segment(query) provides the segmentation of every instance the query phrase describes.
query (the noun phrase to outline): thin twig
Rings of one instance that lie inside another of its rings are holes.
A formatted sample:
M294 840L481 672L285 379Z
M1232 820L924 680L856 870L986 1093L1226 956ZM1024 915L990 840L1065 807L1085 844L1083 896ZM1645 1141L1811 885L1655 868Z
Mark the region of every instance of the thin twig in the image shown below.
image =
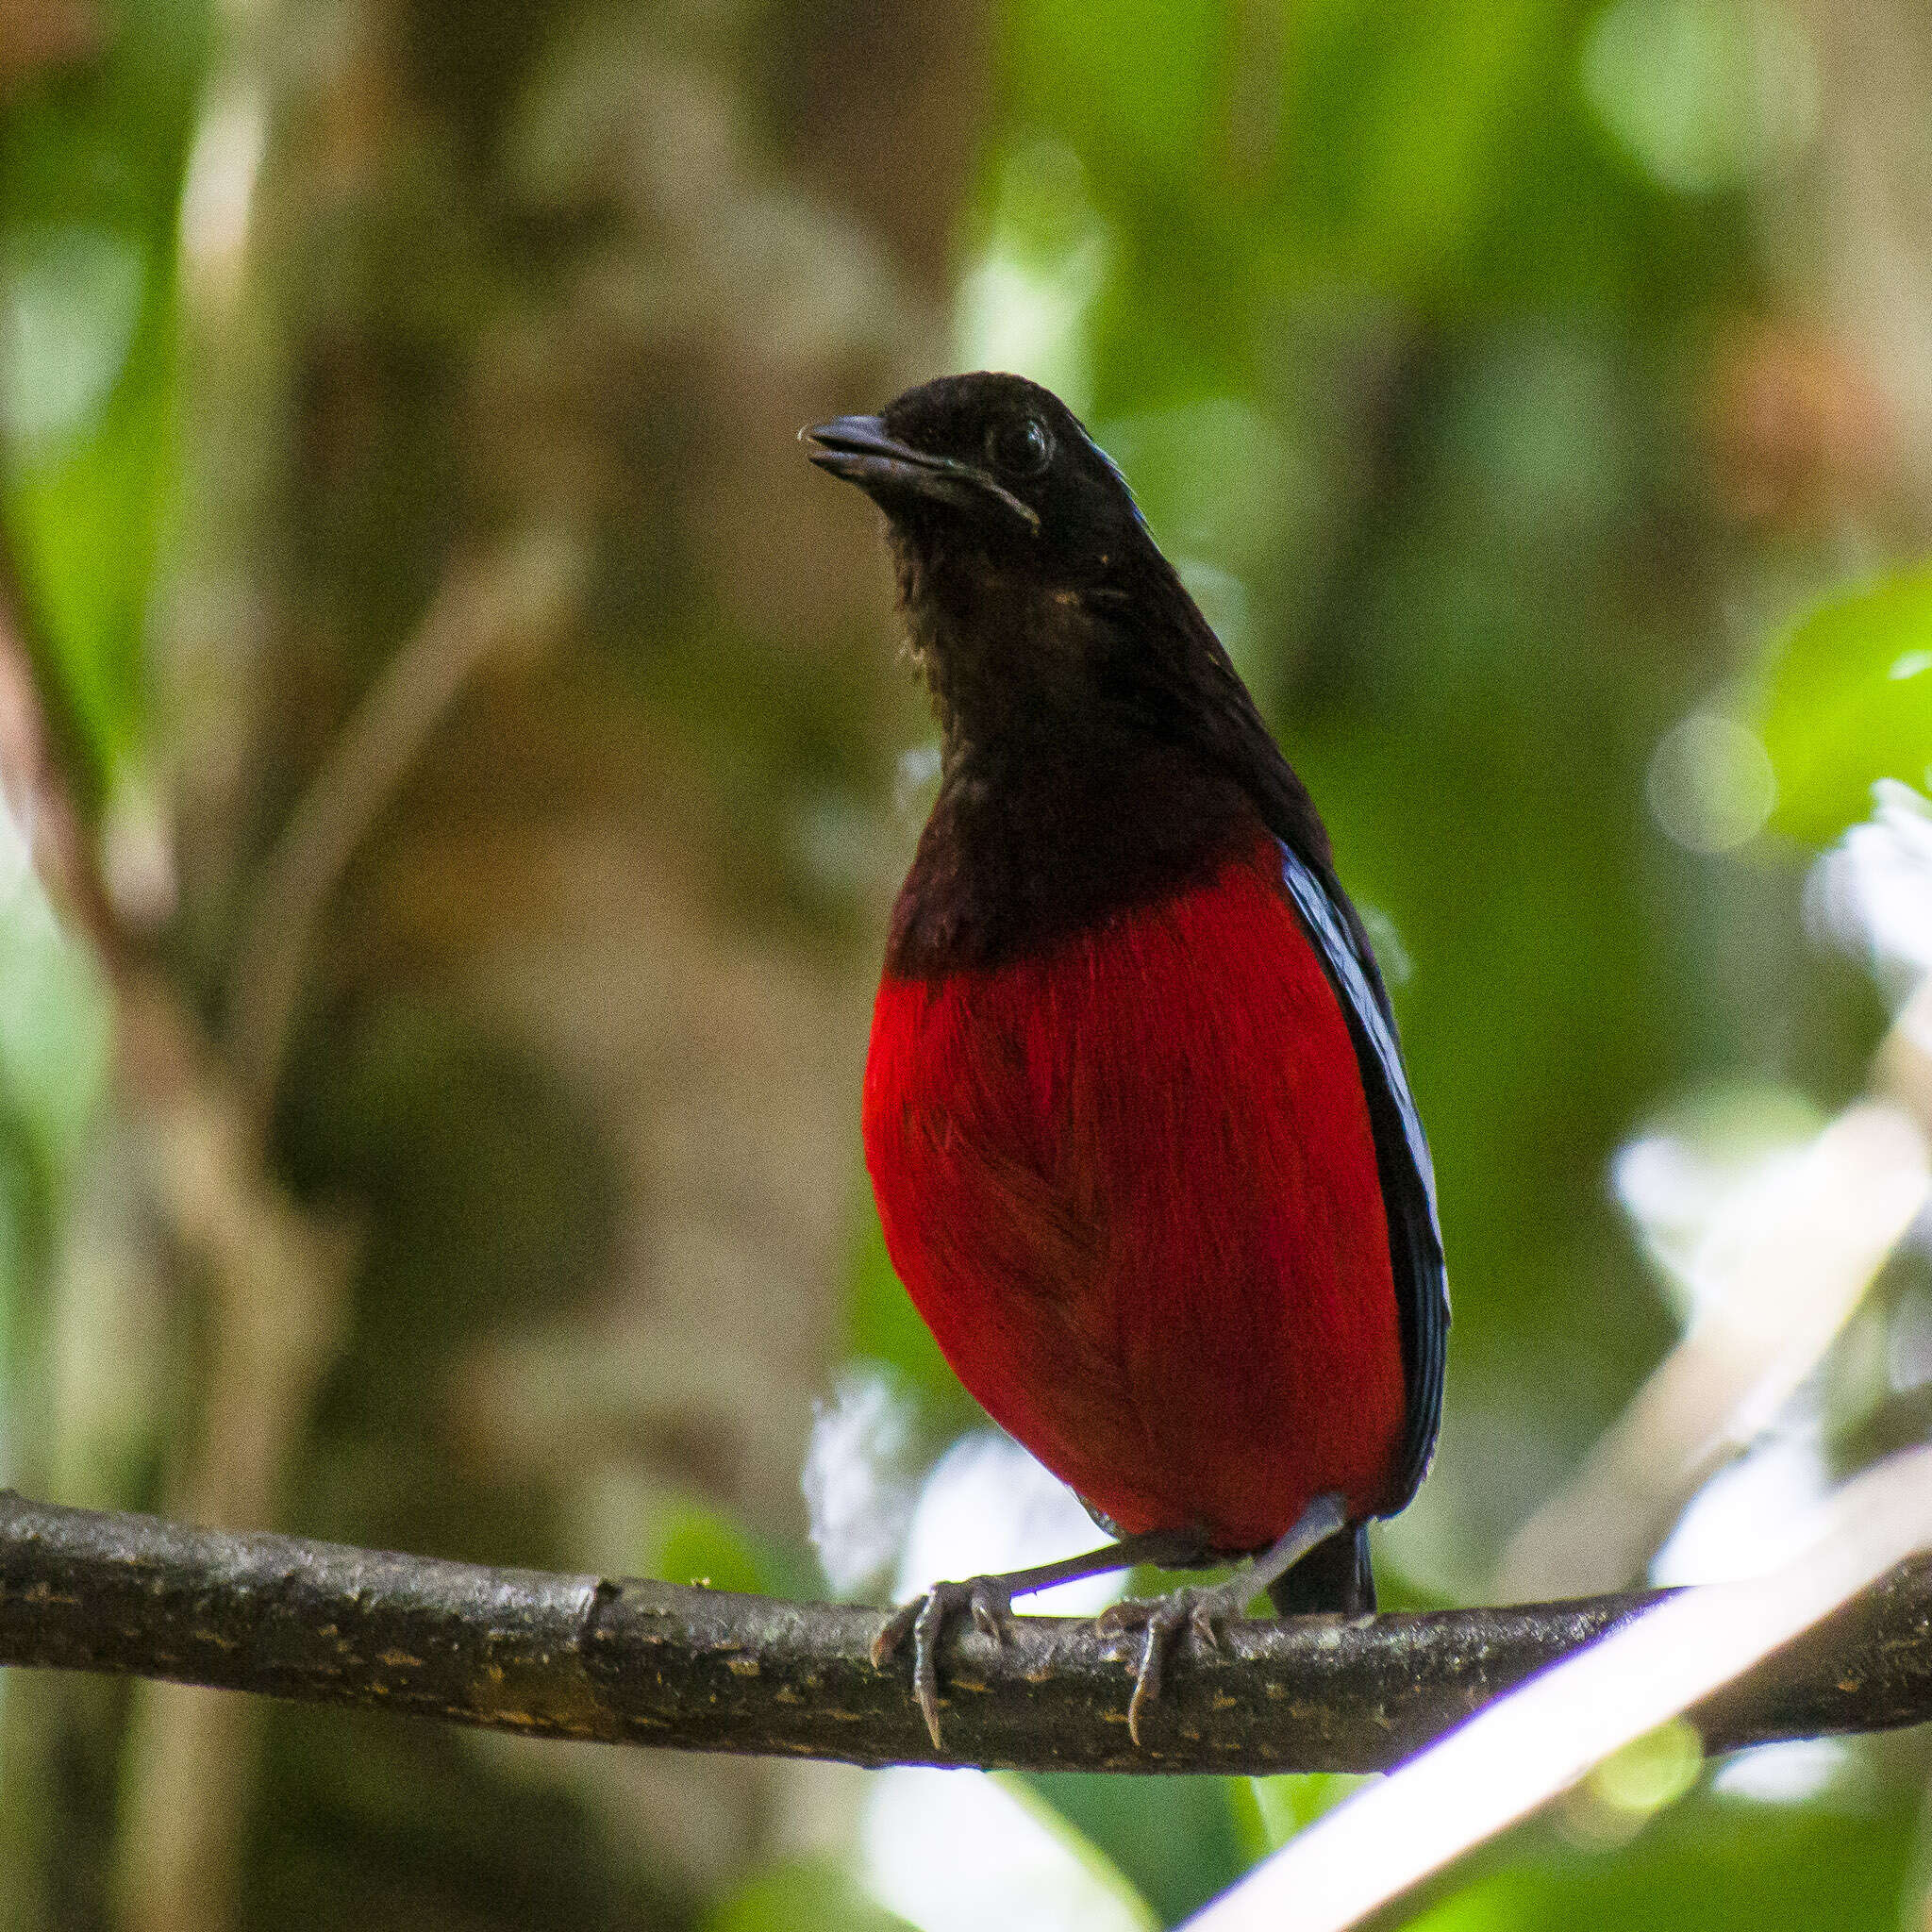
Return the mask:
M454 563L417 630L396 654L341 733L269 858L236 955L231 983L230 1055L237 1072L265 1108L274 1094L317 926L344 869L463 689L487 661L509 650L532 650L559 626L575 596L583 562L574 540L558 529L531 530L497 555Z
M118 1018L124 1097L156 1220L204 1297L206 1345L196 1424L169 1491L172 1505L206 1524L271 1522L318 1387L345 1326L352 1241L297 1205L263 1165L248 1105L166 984L138 969L122 975ZM117 1844L121 1932L218 1928L230 1921L242 1847L239 1831L257 1760L261 1707L169 1684L143 1685L129 1706Z
M839 1759L1143 1772L1383 1769L1401 1760L1524 1679L1658 1600L1648 1592L1548 1606L1237 1624L1217 1655L1190 1639L1134 1748L1125 1730L1137 1642L1082 1621L1024 1618L1004 1650L969 1627L952 1636L942 1657L944 1749L932 1748L902 1670L874 1671L866 1656L880 1612L860 1607L784 1602L660 1583L502 1570L42 1505L0 1491L0 1662L145 1675L338 1706L385 1709L538 1737ZM1932 1719L1932 1561L1905 1564L1845 1609L1693 1713L1711 1751L1775 1739L1890 1727Z

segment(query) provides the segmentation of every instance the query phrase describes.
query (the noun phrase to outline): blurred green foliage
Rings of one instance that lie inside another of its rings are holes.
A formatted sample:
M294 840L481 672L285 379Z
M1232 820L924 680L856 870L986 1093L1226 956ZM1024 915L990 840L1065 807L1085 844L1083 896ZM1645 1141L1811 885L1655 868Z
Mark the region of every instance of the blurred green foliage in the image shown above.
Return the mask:
M775 1925L841 1926L855 1932L901 1932L907 1924L862 1891L844 1861L834 1857L790 1859L768 1867L718 1905L703 1919L703 1932L763 1932Z
M1027 1774L1025 1785L1075 1826L1137 1890L1160 1924L1175 1925L1232 1883L1265 1848L1241 1831L1241 1807L1246 1780L1208 1777L1155 1777L1125 1780L1083 1774Z
M8 822L0 831L8 847L0 864L12 876L0 878L0 1106L26 1184L42 1202L57 1191L76 1158L104 1090L110 1041L108 991L96 957L59 919L28 862L18 826Z
M199 8L162 4L132 7L111 55L64 84L26 92L0 108L0 557L31 609L51 720L84 795L98 803L150 729L142 642L163 514L178 471L171 433L176 363L175 217L206 53ZM47 1408L35 1365L46 1344L44 1289L72 1173L106 1088L111 1024L106 974L32 869L42 805L30 764L8 771L0 808L0 1326L8 1359L8 1479L44 1470ZM36 727L20 716L8 725L16 760Z
M1414 971L1391 976L1439 1172L1457 1310L1441 1468L1378 1552L1391 1603L1476 1594L1509 1532L1589 1447L1674 1334L1676 1314L1612 1211L1605 1163L1638 1125L1716 1083L1830 1105L1857 1087L1883 1016L1868 986L1807 947L1798 912L1806 855L1863 816L1874 778L1926 782L1932 596L1882 458L1840 449L1859 409L1787 381L1771 432L1739 395L1773 378L1804 251L1757 214L1807 161L1822 105L1820 23L1754 0L1313 0L1230 8L1196 0L1008 0L973 30L958 9L378 2L351 14L114 0L95 48L19 79L0 108L0 507L11 597L85 827L109 861L130 779L170 787L180 899L142 948L219 1046L229 958L263 863L345 720L410 642L453 558L533 521L587 532L592 587L559 662L495 669L462 697L335 892L278 1091L257 1097L272 1180L355 1247L341 1341L311 1413L286 1419L291 1522L351 1539L795 1592L815 1582L794 1485L810 1401L847 1360L884 1365L926 1457L980 1420L894 1281L856 1170L855 1070L884 904L915 831L924 720L879 623L885 566L788 446L794 425L932 372L948 309L965 358L1024 364L1084 411L1253 684L1331 824L1343 874ZM540 1768L447 1735L277 1711L246 1810L238 1924L891 1926L801 1790L740 1767ZM24 864L0 861L0 1229L15 1463L42 1461L59 1401L118 1386L109 1357L159 1330L160 1417L191 1417L206 1310L120 1159L91 1152L109 1060L109 982ZM1622 1812L1590 1796L1514 1835L1422 1905L1417 1924L1472 1932L1668 1924L1894 1926L1926 1864L1913 1741L1782 1804L1666 1778ZM1349 1780L1035 1777L1017 1787L1169 1925L1348 1791ZM16 1845L80 1845L57 1887L75 1925L107 1924L124 1739L118 1705L49 1699L5 1768ZM1770 833L1706 841L1656 806L1660 741L1703 710L1752 720L1775 785ZM192 302L178 226L192 142L233 170L238 100L263 148L248 242ZM1880 1371L1825 1419L1833 1448L1900 1437ZM94 1189L145 1269L60 1242L75 1187ZM183 1443L151 1432L125 1503L161 1503ZM63 1251L73 1320L58 1361L45 1314ZM1924 1288L1908 1257L1884 1293Z
M1594 1851L1565 1845L1548 1831L1532 1826L1506 1868L1476 1880L1409 1922L1427 1932L1487 1932L1491 1929L1656 1924L1661 1915L1714 1928L1747 1928L1774 1924L1890 1927L1898 1924L1900 1881L1917 1828L1916 1804L1893 1800L1869 1809L1752 1806L1707 1798L1666 1812L1632 1842Z
M0 492L9 554L32 609L49 693L75 760L75 776L98 801L150 735L148 674L142 649L158 550L176 492L176 217L208 57L208 10L192 0L119 0L104 54L81 69L23 92L0 116L0 291L5 291L7 351L0 376Z
M936 1440L941 1441L981 1418L981 1412L960 1384L893 1274L878 1221L867 1200L845 1291L847 1316L846 1353L857 1360L881 1363L900 1376Z
M1849 596L1826 600L1792 629L1772 660L1760 727L1776 779L1775 829L1813 844L1825 843L1868 814L1874 782L1888 776L1924 791L1932 766L1932 573L1917 570L1888 577Z

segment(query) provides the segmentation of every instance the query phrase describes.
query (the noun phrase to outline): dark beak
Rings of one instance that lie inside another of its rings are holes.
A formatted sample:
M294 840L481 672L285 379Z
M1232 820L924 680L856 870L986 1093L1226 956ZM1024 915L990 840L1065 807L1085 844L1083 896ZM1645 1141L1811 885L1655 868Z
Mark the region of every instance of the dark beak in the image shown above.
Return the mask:
M970 508L993 499L1020 517L1036 532L1041 525L1038 512L978 468L956 459L928 454L890 437L878 416L850 414L801 431L799 439L812 445L808 460L831 474L856 483L890 512L895 501L911 495Z

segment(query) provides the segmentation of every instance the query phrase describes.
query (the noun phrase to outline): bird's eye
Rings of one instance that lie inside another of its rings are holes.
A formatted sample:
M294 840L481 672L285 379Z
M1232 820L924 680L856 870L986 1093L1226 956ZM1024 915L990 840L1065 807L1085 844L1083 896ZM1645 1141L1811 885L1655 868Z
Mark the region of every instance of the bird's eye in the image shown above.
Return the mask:
M1044 425L1036 418L1028 417L1014 421L1008 420L993 424L987 436L987 458L995 470L1006 475L1018 478L1037 476L1048 467L1053 456L1053 441Z

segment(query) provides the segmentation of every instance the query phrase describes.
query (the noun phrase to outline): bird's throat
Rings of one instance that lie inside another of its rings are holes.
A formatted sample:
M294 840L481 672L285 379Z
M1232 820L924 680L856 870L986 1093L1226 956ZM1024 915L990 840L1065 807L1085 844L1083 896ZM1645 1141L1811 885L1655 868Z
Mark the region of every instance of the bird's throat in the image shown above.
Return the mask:
M1001 965L1044 949L1068 934L1186 888L1264 833L1241 789L1169 746L1098 737L1089 725L1074 735L1016 731L986 740L956 735L938 797L895 908L886 964L900 978L934 979L952 972Z

